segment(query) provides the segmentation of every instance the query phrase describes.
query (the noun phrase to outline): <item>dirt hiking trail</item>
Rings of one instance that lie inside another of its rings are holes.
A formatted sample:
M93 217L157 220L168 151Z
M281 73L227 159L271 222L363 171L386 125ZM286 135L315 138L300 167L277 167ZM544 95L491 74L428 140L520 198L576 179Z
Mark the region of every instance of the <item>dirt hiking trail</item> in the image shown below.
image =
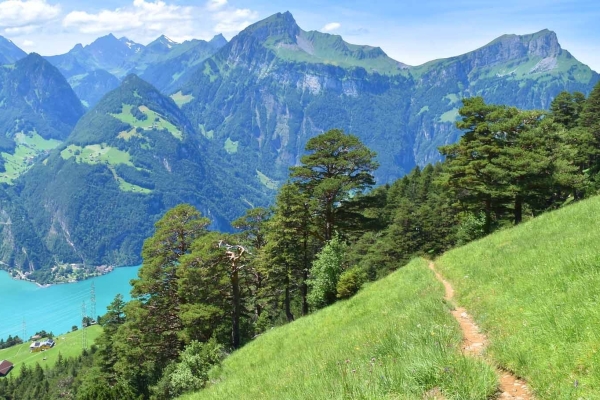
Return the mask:
M483 356L483 352L488 343L487 337L481 331L465 308L461 307L456 307L451 313L458 322L460 326L463 336L462 350L465 355L482 358L491 365ZM530 392L525 382L518 378L508 371L494 367L499 377L501 393L497 399L530 400L534 400L533 396ZM436 278L445 286L445 300L453 303L454 295L454 290L450 283L445 280L435 268L435 264L431 261L428 266L435 274Z

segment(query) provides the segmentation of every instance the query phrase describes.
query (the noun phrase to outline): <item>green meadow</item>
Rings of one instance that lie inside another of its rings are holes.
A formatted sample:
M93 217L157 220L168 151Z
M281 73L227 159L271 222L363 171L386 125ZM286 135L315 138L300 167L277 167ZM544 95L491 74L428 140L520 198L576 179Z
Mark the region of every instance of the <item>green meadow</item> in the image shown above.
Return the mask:
M104 144L96 144L83 147L75 145L70 145L61 152L62 159L67 159L74 157L77 163L98 164L107 164L115 179L118 182L120 190L145 194L151 193L151 190L132 184L119 177L114 167L117 165L122 164L133 167L129 153Z
M437 267L454 286L458 303L467 308L491 340L487 355L527 380L538 399L600 399L600 244L600 197L595 197L552 213L548 213L515 228L502 231L484 239L446 253L436 263Z
M460 351L461 335L459 328L442 299L445 292L423 260L415 260L406 267L380 281L371 284L348 301L344 301L282 327L267 332L227 358L221 367L213 371L212 383L206 390L184 397L186 399L398 399L435 398L436 394L442 394L449 399L486 399L495 394L498 382L493 370L483 362L463 356Z
M170 96L180 108L184 105L192 101L195 98L191 95L185 95L180 91Z
M26 134L21 132L16 134L14 139L16 144L15 150L13 154L2 152L2 158L4 161L5 172L0 173L0 183L10 183L31 168L39 157L49 153L49 151L59 146L62 142L55 139L45 139L34 131Z
M30 352L29 348L31 341L15 346L6 349L0 350L0 360L8 360L14 364L14 368L10 373L11 376L18 375L23 365L31 367L38 363L43 367L49 367L54 366L58 358L59 352L63 358L76 357L82 353L82 329L65 334L54 337L55 346L49 350L33 353ZM87 339L88 347L92 345L96 339L102 332L102 328L96 324L85 329Z
M117 114L110 114L114 117L130 125L134 128L141 128L145 130L155 129L160 130L165 129L177 139L182 140L183 138L182 132L174 125L165 119L166 118L145 106L139 106L138 108L141 113L145 114L147 118L143 120L139 120L132 113L132 105L123 104L121 113Z

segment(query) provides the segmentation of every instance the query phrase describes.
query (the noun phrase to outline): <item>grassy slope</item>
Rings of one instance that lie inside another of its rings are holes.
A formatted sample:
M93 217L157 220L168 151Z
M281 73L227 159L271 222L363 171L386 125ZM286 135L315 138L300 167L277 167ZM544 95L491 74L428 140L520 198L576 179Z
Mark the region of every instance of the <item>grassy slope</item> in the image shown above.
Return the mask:
M423 260L415 260L407 266L385 279L372 284L350 300L341 302L312 315L266 333L226 359L222 368L214 373L217 383L207 389L185 398L190 399L364 399L419 399L435 387L440 388L448 399L484 399L495 392L497 381L493 372L482 362L463 357L460 352L461 335L458 327L442 301L443 290Z
M488 333L491 343L488 352L499 362L527 379L539 399L600 399L600 254L598 250L600 241L600 196L555 212L547 214L514 229L504 231L445 254L437 263L438 267L455 288L458 302L468 308L482 328Z
M19 374L23 364L27 364L31 368L37 361L43 367L52 366L57 362L59 352L65 358L80 356L82 349L82 331L77 331L58 336L54 339L56 343L54 347L46 351L34 353L30 353L29 348L31 342L27 342L21 345L11 347L0 351L0 360L8 360L14 364L14 368L9 375L13 376ZM86 328L86 332L88 347L93 344L96 338L102 333L102 327L95 325L90 327Z
M32 167L37 159L42 155L57 147L62 143L58 140L52 139L46 140L34 131L26 134L22 133L15 135L16 148L13 154L3 152L2 155L6 171L0 174L0 182L9 184Z

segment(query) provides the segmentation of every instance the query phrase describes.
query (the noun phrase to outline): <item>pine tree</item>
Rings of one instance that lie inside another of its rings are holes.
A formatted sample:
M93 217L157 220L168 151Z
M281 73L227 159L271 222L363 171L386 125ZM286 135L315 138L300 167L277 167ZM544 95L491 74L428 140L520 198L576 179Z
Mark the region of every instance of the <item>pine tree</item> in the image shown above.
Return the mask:
M198 238L206 234L206 228L210 221L202 216L194 207L184 204L171 209L156 224L156 233L146 241L142 250L143 263L138 273L139 279L133 280L132 296L135 301L129 304L128 309L129 313L135 314L136 318L130 318L128 328L140 335L137 345L143 353L142 358L158 372L172 360L176 359L183 344L180 335L183 327L180 315L180 305L177 270L180 265L180 258L189 253L192 243ZM142 310L136 311L136 306Z
M312 235L311 205L307 196L300 191L298 186L290 183L282 186L277 197L274 215L267 226L267 243L261 257L260 267L267 279L263 295L272 302L276 303L283 296L283 307L287 321L292 321L294 317L292 310L292 297L295 292L300 291L302 315L306 315L309 311L307 299L308 291L306 283L310 266L313 256L314 239Z
M338 129L333 129L309 140L305 149L309 154L302 157L300 166L291 168L291 176L306 193L317 202L316 215L316 220L321 227L319 231L321 240L325 242L331 240L340 222L338 216L341 209L340 204L349 198L352 194L361 192L375 184L372 172L378 167L378 163L374 161L375 153L370 150L354 135L348 135Z

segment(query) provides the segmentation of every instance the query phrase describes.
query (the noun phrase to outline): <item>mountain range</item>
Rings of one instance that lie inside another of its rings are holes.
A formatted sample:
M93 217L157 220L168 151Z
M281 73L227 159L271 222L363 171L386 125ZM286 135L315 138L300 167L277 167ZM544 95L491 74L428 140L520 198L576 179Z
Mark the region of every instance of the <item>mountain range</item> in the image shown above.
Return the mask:
M0 38L0 123L5 133L0 139L2 154L0 180L0 259L6 266L35 271L58 263L109 264L139 263L142 241L152 233L153 223L169 208L180 202L192 203L213 220L213 228L228 230L230 222L249 207L269 204L278 185L287 179L289 167L298 163L308 139L335 127L355 134L377 154L381 166L376 174L379 184L394 181L416 166L441 160L436 147L456 141L461 134L455 127L461 98L482 95L488 102L507 104L527 109L548 107L553 98L562 90L590 92L600 76L560 47L556 34L547 30L528 35L505 35L467 54L410 67L387 56L381 48L348 44L340 36L301 29L290 13L279 13L246 28L228 42L219 34L209 41L193 40L178 44L163 35L146 46L109 34L86 46L78 45L65 54L45 58L35 54L26 55L11 42Z

